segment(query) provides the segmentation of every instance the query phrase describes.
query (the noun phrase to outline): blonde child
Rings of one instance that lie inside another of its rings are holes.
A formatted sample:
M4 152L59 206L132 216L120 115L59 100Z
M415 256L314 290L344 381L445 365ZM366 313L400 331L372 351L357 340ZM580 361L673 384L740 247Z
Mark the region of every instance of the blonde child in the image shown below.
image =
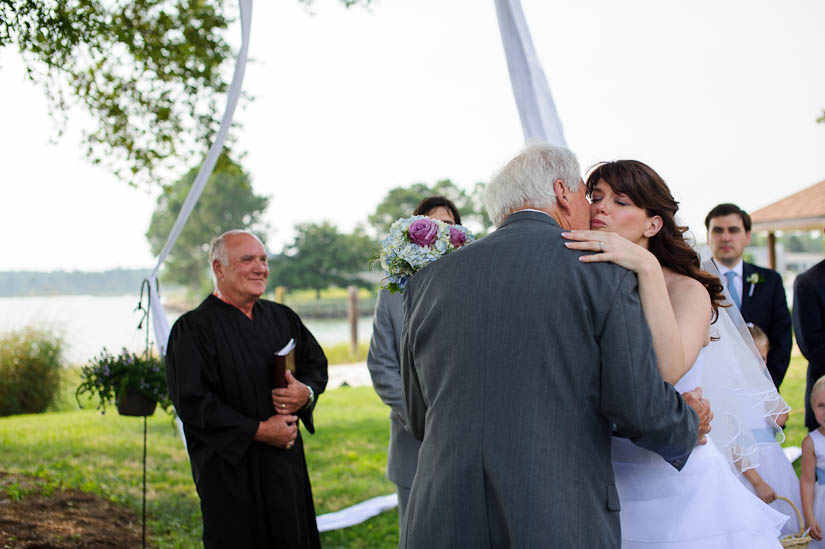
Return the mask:
M806 527L810 528L810 534L813 539L809 548L824 548L822 524L825 523L825 375L817 380L812 388L810 397L812 409L819 427L807 435L802 444L802 456L800 486L800 493Z
M788 515L789 519L782 528L782 535L799 533L800 527L795 513L785 501L776 501L776 495L783 496L792 500L797 507L801 509L801 504L799 496L799 480L791 464L786 457L780 445L773 440L773 432L767 433L755 430L754 434L759 444L756 458L757 466L745 471L740 478L745 486L761 499L782 513ZM758 327L749 323L748 327L758 351L765 362L769 349L769 340L765 332ZM787 419L787 413L776 419L782 427Z

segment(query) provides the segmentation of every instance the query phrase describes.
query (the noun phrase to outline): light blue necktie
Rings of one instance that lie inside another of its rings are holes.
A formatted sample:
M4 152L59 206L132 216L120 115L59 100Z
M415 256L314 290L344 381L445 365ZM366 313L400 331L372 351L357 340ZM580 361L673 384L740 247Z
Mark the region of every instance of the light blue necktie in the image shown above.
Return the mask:
M736 289L735 282L736 273L733 271L727 271L724 275L727 280L727 288L735 305L736 305L737 309L741 310L741 303L740 298Z

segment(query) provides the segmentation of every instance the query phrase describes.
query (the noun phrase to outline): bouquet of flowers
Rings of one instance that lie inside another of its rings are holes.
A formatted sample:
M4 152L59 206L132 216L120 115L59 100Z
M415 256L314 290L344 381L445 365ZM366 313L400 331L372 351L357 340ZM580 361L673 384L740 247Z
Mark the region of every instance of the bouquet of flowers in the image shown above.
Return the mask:
M374 260L378 260L387 275L385 288L393 293L402 292L409 277L428 264L475 240L474 236L467 228L460 225L453 225L421 215L398 219L391 225L388 236L382 241L381 248Z

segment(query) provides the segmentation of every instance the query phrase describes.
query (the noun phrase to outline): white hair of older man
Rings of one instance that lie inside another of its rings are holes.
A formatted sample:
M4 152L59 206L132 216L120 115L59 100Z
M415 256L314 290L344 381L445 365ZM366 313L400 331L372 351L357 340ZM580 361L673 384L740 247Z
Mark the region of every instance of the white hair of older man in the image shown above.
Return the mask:
M577 192L581 178L579 162L571 150L541 142L532 142L527 144L521 152L496 173L486 188L484 199L488 214L497 227L502 223L509 213L520 208L529 207L540 209L549 209L554 206L556 197L553 188L553 183L557 180L561 179L571 192Z
M263 244L259 237L250 231L237 229L233 230L229 230L213 238L210 243L209 256L209 264L214 284L217 288L217 277L214 270L214 261L217 260L223 265L228 265L229 261L225 243L226 237L235 235L248 234Z

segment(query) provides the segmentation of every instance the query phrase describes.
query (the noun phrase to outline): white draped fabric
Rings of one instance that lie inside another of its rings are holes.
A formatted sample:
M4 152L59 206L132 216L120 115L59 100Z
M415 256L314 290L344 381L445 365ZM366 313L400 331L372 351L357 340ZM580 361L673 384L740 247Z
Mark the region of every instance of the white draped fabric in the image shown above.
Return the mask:
M251 24L252 0L239 0L242 34L242 45L238 55L226 105L218 133L190 190L176 221L158 258L156 265L148 278L150 289L149 305L154 331L155 340L160 354L165 355L170 328L157 291L157 277L158 271L172 249L191 212L200 196L223 148L241 92L247 59Z
M242 45L237 58L232 81L229 90L227 102L217 135L199 171L153 270L147 278L149 289L149 299L148 308L156 344L160 355L165 355L170 331L170 326L159 297L157 277L159 270L173 247L189 216L203 190L223 148L241 92L247 59L251 22L252 0L239 0L242 32ZM179 418L175 418L181 438L185 441L183 426Z
M523 130L525 141L538 139L554 145L567 147L561 123L544 73L533 45L531 35L525 19L520 0L495 0L499 24L511 82Z
M170 326L158 294L157 276L160 268L169 254L202 192L212 172L223 147L241 91L247 60L251 24L252 0L239 0L240 8L242 35L242 45L238 55L226 105L218 133L199 171L154 268L148 278L149 292L149 306L155 340L160 354L165 356L170 330ZM319 532L343 528L362 522L397 505L396 493L371 499L342 510L317 517ZM185 441L183 426L178 417L176 421L181 438Z
M711 334L719 341L711 341L706 348L705 367L701 384L705 397L710 401L714 416L710 436L737 474L757 465L757 445L784 442L784 433L775 421L782 414L791 409L777 391L765 364L762 360L738 308L731 306L719 309L718 318L711 328ZM720 277L712 261L708 260L702 266L703 270ZM728 304L733 303L726 289L724 293Z

